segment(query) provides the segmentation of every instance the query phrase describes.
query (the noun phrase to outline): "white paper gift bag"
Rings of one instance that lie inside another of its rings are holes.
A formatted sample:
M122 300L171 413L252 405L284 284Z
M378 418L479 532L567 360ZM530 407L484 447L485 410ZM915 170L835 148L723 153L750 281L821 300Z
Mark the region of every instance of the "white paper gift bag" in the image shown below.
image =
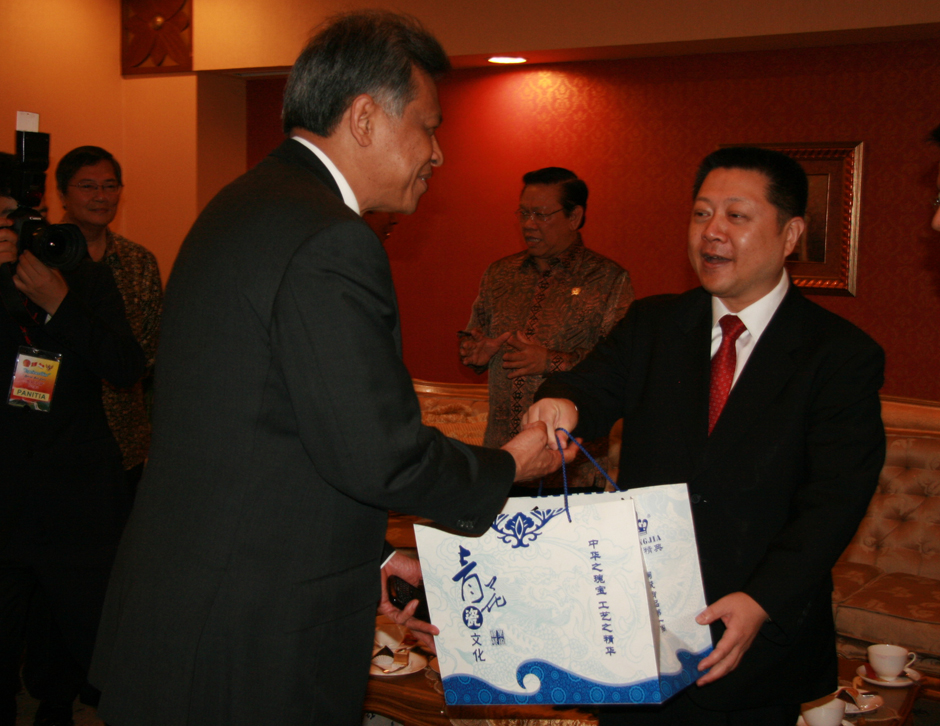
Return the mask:
M561 704L574 705L662 703L698 678L697 664L713 649L709 629L693 620L705 603L686 484L674 484L600 494L575 494L568 497L569 513L562 497L512 498L485 535L478 537L459 536L430 526L414 526L432 622L441 630L436 642L446 702L452 705L508 704Z

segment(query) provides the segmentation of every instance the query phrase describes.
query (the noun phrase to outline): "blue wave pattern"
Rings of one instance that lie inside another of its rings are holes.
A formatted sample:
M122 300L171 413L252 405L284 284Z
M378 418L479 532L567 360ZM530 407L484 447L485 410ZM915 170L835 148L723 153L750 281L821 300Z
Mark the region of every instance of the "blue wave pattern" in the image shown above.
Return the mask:
M517 673L517 681L522 687L524 676L532 674L540 680L540 689L533 694L514 694L495 687L483 680L469 675L452 675L443 679L445 702L449 705L501 705L505 704L532 705L658 704L667 700L694 682L702 674L697 671L697 664L713 650L709 648L698 654L692 654L687 651L678 651L677 656L682 667L677 673L663 675L659 678L631 684L613 685L599 683L582 677L544 661L534 660L523 663Z

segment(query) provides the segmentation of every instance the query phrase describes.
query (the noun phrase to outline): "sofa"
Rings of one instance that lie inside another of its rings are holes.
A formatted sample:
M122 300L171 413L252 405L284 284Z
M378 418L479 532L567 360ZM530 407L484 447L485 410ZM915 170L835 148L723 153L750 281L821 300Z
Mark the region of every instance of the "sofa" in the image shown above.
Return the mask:
M833 606L839 652L847 657L864 658L864 649L872 642L889 642L904 646L920 654L918 669L940 676L940 403L882 396L882 417L886 427L887 452L876 493L851 543L833 569ZM482 444L487 412L487 389L485 384L445 384L414 380L425 422L466 443ZM610 435L610 461L619 461L620 429L619 421Z
M887 452L876 493L853 539L833 569L833 605L840 653L857 658L871 642L888 642L902 645L920 654L919 669L940 676L940 403L882 396L882 417L886 428Z

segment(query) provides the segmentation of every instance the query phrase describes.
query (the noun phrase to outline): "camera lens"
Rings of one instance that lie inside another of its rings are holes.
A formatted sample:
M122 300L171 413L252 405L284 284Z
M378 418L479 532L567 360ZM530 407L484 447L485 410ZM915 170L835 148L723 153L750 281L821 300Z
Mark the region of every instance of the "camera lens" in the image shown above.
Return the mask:
M30 248L34 255L42 262L48 266L62 270L69 270L74 269L87 253L86 241L80 229L74 224L58 224L42 227L31 241Z
M41 220L32 218L23 220L18 230L20 250L29 250L41 262L50 267L68 271L74 269L87 253L86 241L80 229L75 224L65 224L49 225Z

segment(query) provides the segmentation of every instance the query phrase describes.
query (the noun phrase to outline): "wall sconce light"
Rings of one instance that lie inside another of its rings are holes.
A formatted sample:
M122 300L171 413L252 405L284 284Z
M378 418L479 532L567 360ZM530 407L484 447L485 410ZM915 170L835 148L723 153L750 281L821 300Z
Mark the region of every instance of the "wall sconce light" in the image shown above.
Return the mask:
M493 56L488 59L488 62L496 64L518 64L527 62L526 58L514 56Z

